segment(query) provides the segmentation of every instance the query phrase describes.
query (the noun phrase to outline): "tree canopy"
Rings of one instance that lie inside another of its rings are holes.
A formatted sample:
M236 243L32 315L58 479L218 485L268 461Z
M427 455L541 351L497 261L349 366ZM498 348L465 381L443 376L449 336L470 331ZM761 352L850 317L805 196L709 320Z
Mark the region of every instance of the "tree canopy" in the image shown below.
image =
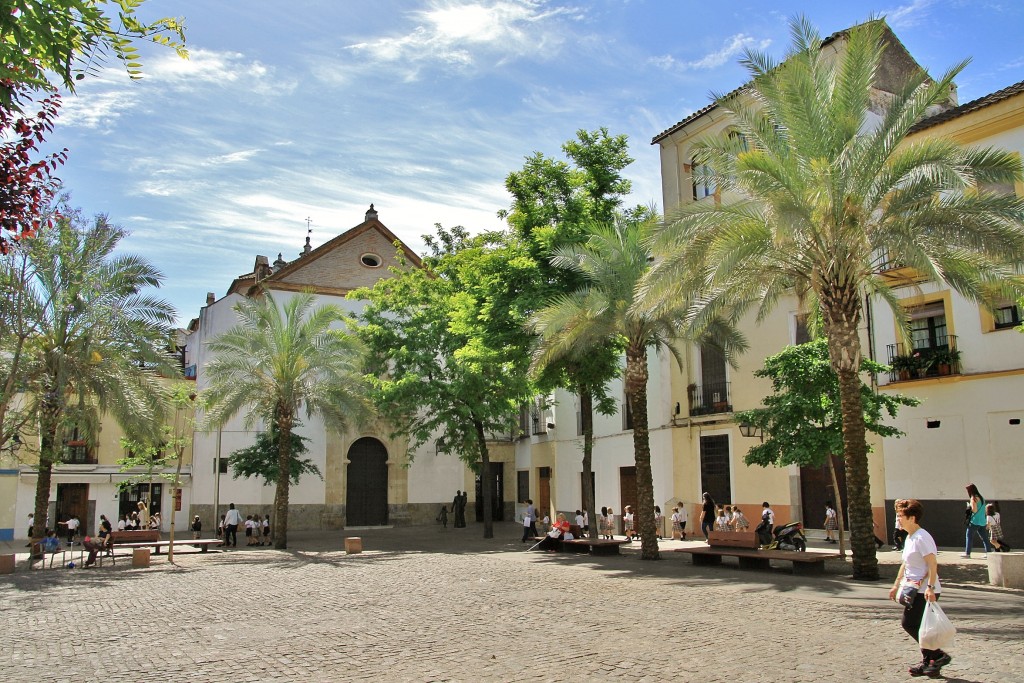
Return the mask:
M233 479L254 477L263 479L266 486L276 482L280 476L279 445L279 433L272 425L270 430L258 434L255 443L248 447L230 453L229 459ZM312 474L322 479L322 474L312 459L302 457L309 451L305 443L310 440L293 431L291 435L292 444L290 448L289 475L292 484L297 485L304 474ZM297 422L295 427L301 426Z
M141 19L138 12L145 0L9 0L0 15L0 107L9 108L17 104L11 99L10 83L22 83L35 90L52 90L54 86L49 79L51 73L69 92L75 92L75 83L87 74L96 72L110 53L123 64L130 78L135 79L142 77L140 57L136 41L147 41L174 49L180 57L187 58L184 21L180 18L165 17L150 21Z

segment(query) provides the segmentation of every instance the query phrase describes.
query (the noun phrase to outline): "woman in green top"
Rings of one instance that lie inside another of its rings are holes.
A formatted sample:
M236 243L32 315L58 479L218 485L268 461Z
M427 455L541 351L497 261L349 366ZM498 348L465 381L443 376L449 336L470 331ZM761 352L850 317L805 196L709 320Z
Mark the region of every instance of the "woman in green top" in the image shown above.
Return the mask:
M969 498L971 513L966 533L965 553L961 557L970 558L973 544L973 534L977 534L983 541L986 553L993 551L990 543L987 530L986 507L986 501L972 482L966 488Z

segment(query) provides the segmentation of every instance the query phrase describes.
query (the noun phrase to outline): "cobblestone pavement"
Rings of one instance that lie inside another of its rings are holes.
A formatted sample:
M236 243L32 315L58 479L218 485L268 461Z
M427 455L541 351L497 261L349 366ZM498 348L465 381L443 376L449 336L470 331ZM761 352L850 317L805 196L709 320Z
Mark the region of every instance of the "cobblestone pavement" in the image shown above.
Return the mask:
M895 553L881 553L889 580L868 584L850 581L840 561L822 578L793 577L786 572L694 567L681 553L663 553L663 562L642 562L635 551L608 558L523 552L518 527L504 523L490 541L482 539L481 527L351 530L345 534L363 536L364 553L348 556L341 550L343 534L293 534L288 551L259 548L177 555L177 568L158 557L148 569L132 569L128 557L114 567L80 570L19 571L0 578L0 674L4 683L15 681L304 681L603 681L904 681L918 651L899 627L900 609L885 599L898 559ZM955 554L943 551L939 560L949 578L941 603L960 631L945 676L952 681L1024 681L1024 592L980 586L970 566L948 567Z

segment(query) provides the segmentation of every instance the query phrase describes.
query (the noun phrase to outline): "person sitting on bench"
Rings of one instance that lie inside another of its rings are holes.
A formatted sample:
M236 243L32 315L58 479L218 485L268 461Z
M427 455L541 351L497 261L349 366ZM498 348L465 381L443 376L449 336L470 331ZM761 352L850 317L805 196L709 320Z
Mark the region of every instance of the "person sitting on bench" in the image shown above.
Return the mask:
M555 523L542 541L538 544L537 549L546 550L552 552L557 551L560 545L560 540L565 539L567 540L573 538L569 532L570 525L566 519L564 514L559 513Z
M97 552L106 550L107 542L105 538L93 537L86 536L83 542L83 546L89 553L84 567L88 567L96 563Z

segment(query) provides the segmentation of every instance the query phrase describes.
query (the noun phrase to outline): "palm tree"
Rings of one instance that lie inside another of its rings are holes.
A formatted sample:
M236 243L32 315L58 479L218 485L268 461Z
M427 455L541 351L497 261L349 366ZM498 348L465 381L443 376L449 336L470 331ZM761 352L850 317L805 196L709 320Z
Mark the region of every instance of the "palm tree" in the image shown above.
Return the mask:
M697 329L687 315L693 311L693 298L680 297L673 306L650 308L638 299L638 285L651 266L650 240L660 219L650 212L636 221L620 217L610 223L601 223L591 226L589 238L584 244L556 249L551 264L575 272L584 283L577 291L558 295L533 318L533 327L541 338L534 356L534 364L542 365L559 358L574 358L592 348L604 348L609 340L621 340L626 356L624 382L633 422L633 439L637 481L637 499L636 524L641 536L641 558L660 559L654 517L654 499L647 411L648 348L667 349L681 362L678 344L684 340L684 323L689 322L688 329ZM727 350L742 347L742 339L732 334L728 324L705 325L703 337L719 339Z
M320 414L329 425L342 432L369 414L366 386L361 371L363 350L354 337L332 326L345 320L345 312L332 303L314 308L316 297L310 292L300 292L279 305L270 292L263 292L260 296L242 301L234 307L240 323L211 341L208 346L215 357L205 366L209 383L203 396L208 406L207 419L211 425L221 425L246 408L246 426L252 426L258 419L274 425L279 433L279 464L274 503L275 519L275 548L287 548L287 537L292 431L304 403L306 415Z
M912 128L933 106L947 104L953 79L967 63L958 64L935 82L922 72L912 76L881 112L874 112L872 92L884 50L886 26L875 20L849 30L845 50L838 56L823 53L821 36L803 18L792 21L793 47L781 65L762 53L747 51L744 61L753 79L742 93L719 102L733 118L742 136L699 144L696 161L712 169L713 180L734 200L721 203L697 202L685 206L659 237L659 262L645 285L654 299L670 300L678 287L692 287L694 277L704 281L708 311L725 304L757 307L760 321L784 292L795 292L809 311L820 311L832 365L839 377L855 578L876 579L878 574L874 545L864 417L860 400L861 325L865 295L877 295L893 307L898 319L907 319L883 273L893 262L907 265L920 277L947 284L973 301L1018 292L1010 279L1024 256L1023 202L977 189L988 182L1012 182L1021 178L1021 161L1001 150L963 148L944 138L907 140Z
M84 440L93 441L101 413L108 413L130 434L143 438L158 435L165 411L165 395L157 374L175 372L166 346L175 311L166 301L141 294L146 287L158 287L164 276L139 256L113 254L127 232L99 216L87 225L79 212L64 208L54 227L25 242L31 269L25 312L33 319L33 335L26 341L26 359L22 371L33 414L37 415L40 431L40 448L34 512L35 520L46 520L53 466L62 460L65 440L77 429ZM38 523L32 535L40 537L44 523Z

